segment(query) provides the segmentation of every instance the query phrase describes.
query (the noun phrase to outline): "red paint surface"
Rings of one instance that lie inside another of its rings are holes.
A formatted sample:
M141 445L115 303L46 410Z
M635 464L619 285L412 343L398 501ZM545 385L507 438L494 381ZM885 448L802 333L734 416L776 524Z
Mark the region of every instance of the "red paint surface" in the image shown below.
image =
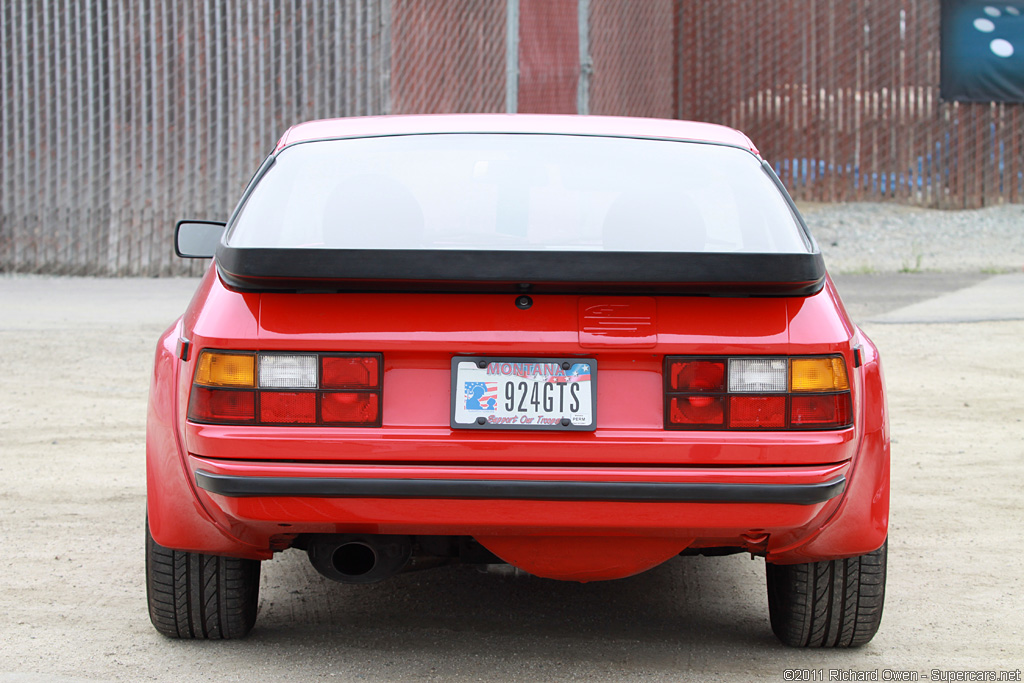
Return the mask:
M579 343L582 348L651 348L657 344L657 306L654 298L641 296L623 297L579 297Z
M476 536L478 541L501 559L534 575L546 578L583 582L623 578L634 575L658 565L673 557L689 546L693 539L649 537L531 536Z

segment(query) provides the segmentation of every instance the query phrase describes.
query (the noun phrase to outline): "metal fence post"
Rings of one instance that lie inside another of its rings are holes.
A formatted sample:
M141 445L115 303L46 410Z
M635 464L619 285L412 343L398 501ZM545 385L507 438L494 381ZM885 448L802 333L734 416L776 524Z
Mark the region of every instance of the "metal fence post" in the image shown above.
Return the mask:
M381 4L381 55L380 84L381 90L380 113L385 114L392 114L391 74L392 62L391 51L392 47L391 42L392 15L391 0L384 0Z
M518 109L519 57L519 0L506 0L506 113L516 113Z
M582 115L589 114L590 104L590 81L593 70L593 64L590 51L590 0L578 0L578 36L580 69L577 92L577 113Z

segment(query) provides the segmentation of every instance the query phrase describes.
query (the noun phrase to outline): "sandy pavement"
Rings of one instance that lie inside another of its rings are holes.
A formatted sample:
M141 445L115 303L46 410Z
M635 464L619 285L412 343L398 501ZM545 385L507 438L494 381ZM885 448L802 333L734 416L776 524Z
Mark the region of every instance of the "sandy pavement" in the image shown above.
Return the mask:
M801 651L779 646L769 630L762 561L746 557L679 558L630 580L583 585L483 574L464 566L406 575L369 587L336 585L318 576L298 550L264 563L260 616L252 636L241 642L177 642L158 635L147 621L143 568L144 428L148 375L156 338L183 308L196 282L192 280L105 280L0 276L0 594L0 682L67 680L371 680L794 680L785 670L804 669L805 680L830 681L830 669L875 673L881 681L909 671L925 680L937 670L1017 671L1024 666L1024 570L1016 554L1024 521L1024 414L1023 315L995 321L905 323L886 300L909 304L922 321L920 301L960 286L956 307L1000 309L1000 301L965 302L964 297L992 299L992 286L1010 300L1024 301L1024 281L1006 275L993 286L981 275L924 285L912 275L840 277L852 312L881 348L889 390L893 439L893 490L888 593L881 631L870 645L853 651ZM923 290L907 300L900 292ZM941 298L929 305L946 310Z

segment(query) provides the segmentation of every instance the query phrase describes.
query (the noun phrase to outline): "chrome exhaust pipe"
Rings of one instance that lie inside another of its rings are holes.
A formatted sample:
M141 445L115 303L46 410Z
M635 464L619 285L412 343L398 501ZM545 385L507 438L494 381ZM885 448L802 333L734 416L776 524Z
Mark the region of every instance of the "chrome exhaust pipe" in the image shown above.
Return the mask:
M344 583L355 584L367 584L381 581L402 571L409 561L412 551L412 540L410 536L388 535L323 535L310 539L307 548L307 553L314 568L327 578Z

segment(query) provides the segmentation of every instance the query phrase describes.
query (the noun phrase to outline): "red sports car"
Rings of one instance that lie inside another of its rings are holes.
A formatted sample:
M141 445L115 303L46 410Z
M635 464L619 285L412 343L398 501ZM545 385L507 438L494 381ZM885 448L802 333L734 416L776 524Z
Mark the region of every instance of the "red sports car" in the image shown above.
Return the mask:
M883 611L889 494L889 434L882 375L876 347L848 318L808 229L772 169L744 134L721 126L680 121L572 116L456 115L341 119L303 123L288 130L250 182L228 223L181 222L175 248L182 257L214 257L189 307L158 342L148 415L147 583L151 621L166 636L232 639L246 634L256 622L260 561L288 548L304 549L319 572L338 581L367 584L416 567L456 562L512 565L540 577L588 582L630 576L681 555L748 553L766 558L770 625L782 642L797 646L856 646L873 638Z

